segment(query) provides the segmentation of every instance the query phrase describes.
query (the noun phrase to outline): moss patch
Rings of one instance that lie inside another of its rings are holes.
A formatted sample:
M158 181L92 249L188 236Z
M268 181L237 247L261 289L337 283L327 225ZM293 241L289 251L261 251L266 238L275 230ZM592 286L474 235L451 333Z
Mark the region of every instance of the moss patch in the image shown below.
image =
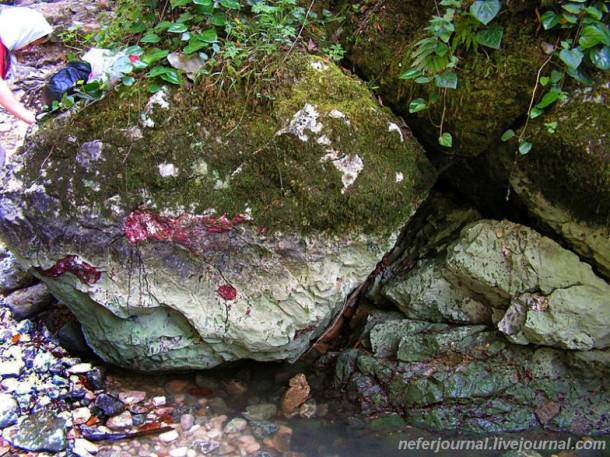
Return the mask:
M608 130L610 123L610 82L598 82L595 87L579 89L571 93L567 102L557 106L541 119L537 119L532 128L533 150L526 156L518 158L518 165L546 196L570 209L579 219L606 224L610 223L610 156L608 144L610 137ZM542 123L557 121L558 125L555 134L550 134Z
M175 90L165 96L170 107L165 109L157 105L150 109L149 95L141 89L123 97L113 94L77 113L62 127L58 121L47 122L30 146L21 177L27 187L34 182L44 185L48 194L60 197L63 213L79 212L81 207L111 218L139 207L179 214L184 211L201 214L213 211L218 215L251 214L253 224L269 229L298 230L393 232L405 222L424 197L435 178L435 173L424 157L421 147L397 127L391 128L394 119L380 108L365 87L323 60L295 55L271 82L257 81L255 85L241 85L229 92L209 87L209 81L201 81L190 90ZM294 117L307 103L314 107L322 127L319 132L305 130L309 138L306 142L287 132ZM334 157L360 157L363 166L354 183L346 189L341 172L328 154ZM86 166L79 159L98 139L101 143L101 158ZM261 93L268 95L276 101L263 103L255 96ZM142 126L142 112L146 118L155 124L152 128Z
M437 141L443 110L442 100L435 103L428 110L413 114L409 113L409 103L416 98L428 99L441 91L432 84L423 85L398 79L400 75L411 67L411 53L416 42L422 38L429 19L435 12L433 2L410 3L397 0L385 0L378 3L364 14L357 16L351 27L347 27L343 36L348 43L349 56L358 72L366 79L373 81L384 101L407 120L429 150L435 149L466 156L475 156L497 143L502 133L526 112L538 69L546 57L539 47L540 38L535 36L536 16L530 11L514 15L506 11L494 21L505 30L501 49L496 51L480 48L478 52L456 51L460 58L458 73L459 80L457 89L447 91L444 131L451 132L454 139L451 150L439 148Z

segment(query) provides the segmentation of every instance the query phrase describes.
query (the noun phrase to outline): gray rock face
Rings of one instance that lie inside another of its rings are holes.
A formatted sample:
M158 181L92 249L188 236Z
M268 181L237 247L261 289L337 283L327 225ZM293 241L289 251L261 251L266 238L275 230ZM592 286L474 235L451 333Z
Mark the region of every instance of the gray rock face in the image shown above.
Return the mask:
M385 295L410 317L439 321L481 323L494 321L511 341L523 344L532 343L563 348L585 350L610 346L610 286L593 272L590 266L582 262L576 255L530 229L507 221L482 220L464 228L459 239L447 247L445 256L423 261L414 269L406 274L394 277L384 288Z
M4 393L0 393L0 430L6 427L14 424L17 420L19 412L19 407L17 402L11 395Z
M37 412L21 421L15 434L6 437L12 444L20 448L30 451L41 451L58 452L63 450L67 447L66 430L66 420L56 416L53 412L44 410Z
M107 120L123 111L109 102L107 110L72 118L69 130L56 125L40 132L12 166L0 191L1 235L21 259L80 320L88 345L107 362L140 370L202 369L243 358L265 361L299 358L340 309L349 293L361 284L395 242L398 232L427 194L436 175L419 146L398 121L375 104L367 90L321 59L295 56L293 73L270 113L251 109L244 100L215 101L210 94L160 91L140 106L146 116L133 118L128 128L109 126ZM58 141L66 147L39 169L40 161ZM181 122L167 123L169 113L182 112ZM204 116L193 116L192 104L199 104ZM96 132L88 128L95 116Z
M364 413L376 416L383 412L398 411L410 424L440 430L457 429L481 432L503 432L524 430L539 426L578 433L604 433L610 430L610 423L607 413L610 401L604 387L610 365L606 351L563 351L556 349L511 344L498 332L484 326L456 326L403 319L376 321L367 342L373 350L349 349L334 359L336 382L348 398L356 401Z
M10 294L5 298L5 302L11 310L15 319L20 320L28 318L47 308L54 300L45 283L41 283L33 286L15 291Z
M0 246L0 294L3 294L32 285L34 282L34 277L20 265L16 258L1 245Z

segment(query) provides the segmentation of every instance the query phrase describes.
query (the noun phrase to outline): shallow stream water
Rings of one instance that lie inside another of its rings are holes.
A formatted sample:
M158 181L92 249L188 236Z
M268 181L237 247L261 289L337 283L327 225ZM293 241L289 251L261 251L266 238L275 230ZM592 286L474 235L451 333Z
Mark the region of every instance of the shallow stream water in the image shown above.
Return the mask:
M475 434L456 431L434 432L406 425L398 416L367 420L358 415L356 409L340 397L340 393L330 393L323 374L309 372L308 378L312 383L312 395L319 404L328 404L328 413L321 417L288 419L277 416L268 420L292 429L291 451L307 457L335 457L456 456L499 457L510 451L537 451L544 457L595 457L610 456L610 436L586 437L538 429L516 433L494 434ZM303 365L250 363L228 370L215 370L177 375L150 376L116 369L109 369L109 390L145 390L150 398L168 391L168 404L177 407L174 415L178 422L180 412L190 411L196 416L212 416L219 413L210 406L214 397L222 397L226 403L228 420L240 416L247 405L266 403L279 404L282 393L286 390L288 379L296 373L308 370ZM125 448L128 443L118 443L98 454L103 457L116 457L117 447ZM178 383L186 383L181 387L187 394L171 394L172 386ZM190 395L205 386L205 396Z

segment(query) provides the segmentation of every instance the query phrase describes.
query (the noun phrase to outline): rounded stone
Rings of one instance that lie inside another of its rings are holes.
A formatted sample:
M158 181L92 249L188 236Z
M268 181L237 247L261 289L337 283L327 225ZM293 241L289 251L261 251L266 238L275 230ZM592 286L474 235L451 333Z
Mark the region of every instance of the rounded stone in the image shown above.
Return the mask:
M0 393L0 429L7 427L16 423L19 413L19 406L17 402L11 395L4 393Z

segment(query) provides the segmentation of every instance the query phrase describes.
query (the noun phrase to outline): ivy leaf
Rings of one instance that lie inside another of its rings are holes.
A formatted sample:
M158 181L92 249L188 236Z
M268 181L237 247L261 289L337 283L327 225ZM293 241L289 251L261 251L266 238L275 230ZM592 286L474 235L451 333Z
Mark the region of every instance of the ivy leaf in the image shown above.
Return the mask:
M478 0L471 5L470 10L471 15L473 16L482 23L486 25L498 14L501 8L501 4L499 0Z
M155 26L154 30L160 32L168 29L172 24L172 22L167 21L163 21L161 22Z
M546 94L545 94L542 99L536 106L536 108L541 109L543 109L550 105L556 101L560 98L560 93L558 92L550 92Z
M452 136L449 132L444 132L438 139L439 144L444 147L452 147Z
M430 82L435 78L433 77L423 77L423 76L415 79L415 82L419 84L426 84Z
M592 24L594 25L589 25L583 28L581 36L579 40L579 44L581 48L586 49L590 48L597 45L597 44L602 43L606 46L610 46L610 33L603 24Z
M561 20L561 16L552 11L548 11L541 15L541 22L545 30L548 30L559 24Z
M148 64L140 59L133 61L132 64L134 68L135 69L140 70L148 67Z
M530 112L530 118L533 119L534 119L542 114L542 110L536 107L534 107Z
M406 80L408 80L416 78L420 76L423 73L415 68L411 68L399 76L399 79Z
M545 86L549 83L550 79L549 77L544 76L540 78L540 82L541 86Z
M503 134L501 138L501 141L505 142L510 140L511 139L515 136L515 134L514 130L510 129L507 129Z
M570 3L562 5L562 8L570 13L577 15L582 11L583 7L583 6L576 3Z
M435 84L437 87L446 88L457 89L458 78L456 73L450 70L447 70L440 75L435 75L434 78Z
M240 5L238 0L221 0L221 5L229 9L233 9L237 10L240 9Z
M143 48L137 45L135 45L126 49L125 52L128 56L129 55L141 56L144 52Z
M176 8L177 7L186 5L192 1L190 0L171 0L170 5L171 3L172 8Z
M156 48L149 48L141 58L142 61L150 65L163 59L169 54L169 50Z
M522 140L519 146L519 150L520 154L524 155L528 153L531 149L532 147L532 143Z
M414 113L425 110L428 106L426 100L422 98L419 98L412 100L409 106L409 111L410 113Z
M158 66L154 68L153 68L149 74L148 73L147 77L152 78L157 76L161 76L161 75L166 73L171 70L173 70L172 68L164 66Z
M198 51L207 46L207 43L204 42L196 39L191 39L188 45L184 48L184 52L187 54L191 54Z
M568 67L566 71L569 76L570 76L576 80L588 86L592 86L593 84L593 80L585 73L579 69L569 68Z
M605 71L610 70L610 47L605 47L593 50L588 54L593 64L598 68Z
M212 5L212 0L192 0L194 4L204 6L208 6Z
M226 25L227 23L227 18L225 13L216 12L210 19L210 23L213 25L221 27Z
M603 12L596 7L592 6L589 6L584 8L584 9L588 15L592 17L598 21L602 21L601 20L603 16Z
M215 29L209 29L197 35L196 36L197 39L203 42L208 43L212 43L217 41L217 33Z
M177 23L172 25L167 29L167 31L173 33L183 33L188 31L188 29L186 25L182 23Z
M551 82L554 84L558 83L564 76L564 73L561 72L556 70L553 70L551 73Z
M572 24L576 24L578 21L578 17L574 15L570 14L565 14L565 12L562 16L564 20L568 23Z
M177 71L173 69L168 69L168 70L160 75L161 79L176 85L181 85L181 80L179 75Z
M149 31L142 37L141 42L144 43L150 43L150 44L159 42L162 39L152 31Z
M476 37L477 41L480 45L488 47L494 49L499 49L503 36L503 29L496 25L492 25L487 29L482 30L477 33Z
M135 83L135 79L131 76L127 76L123 78L122 83L126 86L130 87L131 86Z
M570 68L575 69L579 67L582 62L584 56L582 52L579 48L575 48L571 50L564 49L560 51L559 56L562 61Z

